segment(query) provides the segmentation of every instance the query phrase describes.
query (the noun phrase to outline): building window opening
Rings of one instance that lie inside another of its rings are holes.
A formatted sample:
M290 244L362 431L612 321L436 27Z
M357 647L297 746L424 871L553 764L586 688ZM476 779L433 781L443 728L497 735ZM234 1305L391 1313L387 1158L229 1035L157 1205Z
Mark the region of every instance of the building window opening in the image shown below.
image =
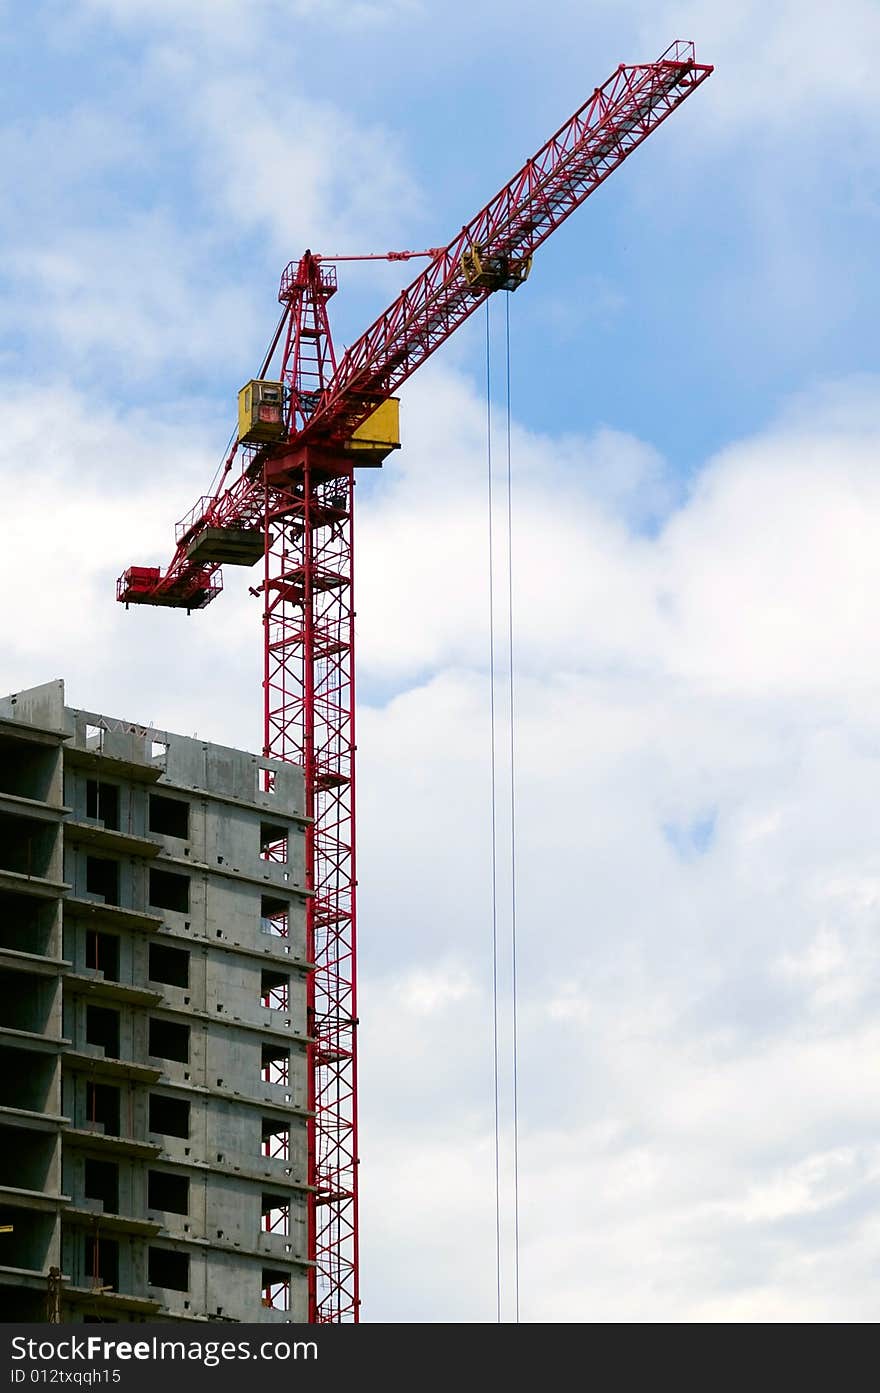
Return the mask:
M280 863L286 863L288 858L288 828L281 824L266 822L260 822L260 854L262 859Z
M189 1211L189 1181L187 1177L161 1171L149 1170L148 1175L148 1209L187 1215Z
M186 801L157 794L149 794L149 830L160 835L165 835L184 840L189 839L189 805Z
M149 871L149 899L151 906L185 913L189 912L190 896L190 879L188 875L155 869Z
M185 1063L189 1062L189 1048L190 1030L188 1026L150 1017L149 1026L149 1052L151 1056L173 1060Z
M271 1043L263 1043L261 1053L261 1076L264 1081L276 1084L286 1084L288 1080L289 1066L289 1049L283 1045Z
M86 1039L87 1043L102 1047L105 1055L110 1058L120 1059L120 1017L118 1012L111 1009L94 1006L86 1006Z
M264 1231L271 1232L284 1237L289 1236L289 1226L290 1208L288 1199L279 1195L263 1194L261 1201L261 1226Z
M261 931L279 937L287 938L289 933L289 901L265 895L261 897L260 925Z
M149 1094L149 1129L151 1133L173 1136L188 1139L190 1135L190 1105L188 1101L157 1094Z
M120 1090L116 1087L86 1081L86 1121L92 1127L102 1126L104 1135L120 1136Z
M262 1122L262 1155L278 1159L289 1160L290 1133L288 1125L274 1118L264 1118Z
M90 778L86 784L86 814L88 819L101 822L106 829L119 830L120 789L117 785Z
M110 1291L114 1292L118 1291L119 1278L118 1243L114 1240L96 1236L84 1236L86 1279L92 1291L98 1293Z
M86 933L86 967L91 970L100 971L105 980L119 982L119 940L118 936L89 929Z
M87 856L86 861L86 887L88 894L100 897L106 904L119 905L119 863L105 858Z
M261 974L261 1002L265 1008L287 1011L289 1002L290 974L266 969L262 969Z
M148 1280L150 1285L180 1291L189 1291L189 1257L186 1253L150 1246L148 1260Z
M190 955L187 950L174 948L153 941L149 947L149 980L185 988L189 986L189 975Z
M276 1270L264 1268L262 1272L262 1306L282 1311L290 1311L290 1290L289 1275L282 1270Z
M101 1202L104 1212L115 1214L119 1212L119 1170L115 1163L87 1158L84 1167L84 1198Z

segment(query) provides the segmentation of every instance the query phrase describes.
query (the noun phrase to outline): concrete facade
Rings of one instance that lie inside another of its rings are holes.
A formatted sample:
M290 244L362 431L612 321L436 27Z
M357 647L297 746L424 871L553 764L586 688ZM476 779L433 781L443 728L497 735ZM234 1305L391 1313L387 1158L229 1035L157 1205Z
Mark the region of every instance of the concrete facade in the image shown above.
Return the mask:
M0 1226L13 1226L0 1234L0 1320L127 1321L306 1321L307 1276L306 1171L307 1077L303 782L300 769L253 755L66 707L60 681L0 700Z

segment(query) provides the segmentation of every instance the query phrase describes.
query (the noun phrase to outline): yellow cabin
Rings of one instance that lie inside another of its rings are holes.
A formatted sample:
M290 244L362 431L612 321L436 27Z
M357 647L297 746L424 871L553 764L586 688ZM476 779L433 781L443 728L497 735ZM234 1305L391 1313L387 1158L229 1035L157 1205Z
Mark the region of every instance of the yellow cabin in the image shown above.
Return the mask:
M240 443L259 443L284 439L285 425L283 409L283 384L277 381L251 380L240 390L238 398L238 438Z
M345 449L363 464L379 465L393 449L400 448L399 403L398 398L390 398L380 404L354 432L352 437L346 442Z

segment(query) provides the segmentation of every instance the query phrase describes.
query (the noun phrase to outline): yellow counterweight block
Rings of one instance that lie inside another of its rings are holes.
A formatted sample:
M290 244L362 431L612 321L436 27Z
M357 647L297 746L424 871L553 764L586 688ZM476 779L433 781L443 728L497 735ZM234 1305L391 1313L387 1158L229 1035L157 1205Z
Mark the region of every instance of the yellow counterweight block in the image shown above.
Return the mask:
M345 445L346 452L352 454L357 462L374 465L381 464L391 451L400 447L399 400L392 397L382 402L357 428Z

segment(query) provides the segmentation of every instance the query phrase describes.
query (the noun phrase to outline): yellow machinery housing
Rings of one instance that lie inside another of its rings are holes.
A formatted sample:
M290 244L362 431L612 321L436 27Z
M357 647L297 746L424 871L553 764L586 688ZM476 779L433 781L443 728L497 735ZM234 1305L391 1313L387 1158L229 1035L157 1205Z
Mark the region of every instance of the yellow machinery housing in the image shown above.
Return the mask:
M515 291L528 277L532 262L531 256L524 258L511 258L505 255L488 255L477 244L473 244L464 251L461 260L461 270L468 287L476 294L483 290L495 291L500 290Z
M238 438L240 443L259 443L284 439L285 427L283 409L283 387L281 381L251 380L240 391L238 397Z
M280 381L252 380L241 389L238 396L238 440L244 444L273 442L284 439L286 432L283 408L283 386ZM361 465L379 466L392 450L400 448L399 403L398 398L390 398L380 403L345 442L344 449Z
M389 398L379 405L355 431L345 445L346 452L354 456L356 463L364 465L380 465L392 450L400 448L399 403L398 398Z

